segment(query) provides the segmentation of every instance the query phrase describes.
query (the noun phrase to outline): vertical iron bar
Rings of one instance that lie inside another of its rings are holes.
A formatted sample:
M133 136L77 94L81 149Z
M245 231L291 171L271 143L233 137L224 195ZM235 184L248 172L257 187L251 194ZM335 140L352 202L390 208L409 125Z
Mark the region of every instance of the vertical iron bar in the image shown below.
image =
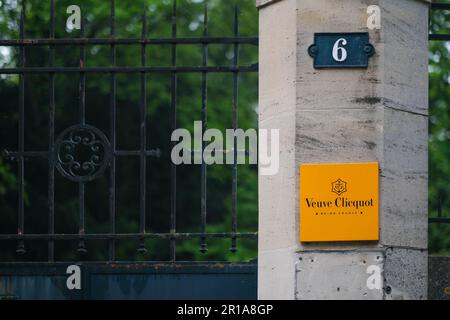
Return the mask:
M441 192L439 192L438 195L438 206L437 211L439 219L441 216L442 218L442 211L443 201L443 197Z
M85 233L85 204L84 197L85 191L84 184L83 182L79 182L79 235L83 236ZM85 242L83 238L81 238L78 243L78 247L77 251L81 253L86 253L87 251L85 247Z
M18 235L22 235L24 232L24 159L23 155L24 149L24 128L25 120L24 122L25 88L25 74L19 74L19 126L18 130L19 140L18 176ZM24 30L25 16L26 4L25 0L22 0L20 22L20 39L24 39ZM19 62L21 67L25 67L25 47L21 46L19 49ZM16 252L19 254L24 254L25 252L24 240L20 240L17 245Z
M171 200L170 223L170 233L175 235L176 231L176 195L177 187L176 170L176 166L171 160ZM171 115L172 127L171 125L172 133L177 127L177 111L176 107L177 103L177 73L173 71L171 81ZM176 8L177 4L176 0L173 0L172 15L172 38L177 38L177 21ZM173 263L176 259L176 239L172 236L170 243L170 258ZM172 66L176 67L177 61L176 57L177 53L176 44L173 44L171 53L172 57ZM176 143L175 141L171 141L171 149L173 149Z
M49 130L48 163L48 216L48 228L50 236L54 234L54 224L55 214L54 210L55 176L55 162L54 153L55 131L55 73L51 72L49 76ZM54 0L51 0L50 9L50 38L55 39L55 5ZM54 262L54 240L48 240L48 262ZM54 45L50 45L49 50L49 66L53 68L54 64L55 54Z
M110 102L110 141L113 154L110 165L110 179L109 202L110 230L110 234L115 234L116 230L115 212L116 210L115 206L116 198L116 178L115 174L116 170L116 160L115 156L116 146L116 76L114 72L111 73ZM110 28L111 38L115 38L116 32L115 0L111 0L111 18L110 22L111 24ZM115 240L111 239L109 242L109 257L110 261L115 261ZM116 66L116 46L111 43L110 52L110 60L111 66Z
M237 241L236 237L237 229L237 152L237 138L234 134L233 149L233 159L234 159L232 167L232 233L233 233L231 246L230 249L231 252L237 252L237 247L236 243ZM238 87L239 75L237 70L233 74L233 128L235 133L238 126ZM235 9L234 20L234 35L236 38L239 36L238 13L238 9L236 5ZM239 61L238 53L239 55L239 44L235 42L234 47L234 66L237 67Z
M207 253L206 235L207 213L207 169L206 164L204 160L203 154L205 147L205 143L202 138L201 169L201 231L202 235L201 239L200 250L201 253ZM205 132L207 129L207 78L208 76L206 71L202 71L202 132ZM208 36L208 24L207 7L207 3L205 0L204 13L204 27L203 36L206 37ZM208 60L208 45L203 43L203 66L207 66Z
M141 72L140 79L140 92L141 96L140 109L140 216L139 231L141 234L145 234L146 213L146 106L146 72ZM146 9L144 6L144 11L142 19L142 39L147 38L147 26ZM141 46L141 65L145 67L146 63L146 46L143 42ZM139 242L138 252L142 253L146 252L145 245L145 239L142 237Z
M79 233L81 236L85 234L85 189L84 182L79 182ZM80 72L79 95L79 120L82 125L86 124L85 117L85 95L86 75L84 72ZM86 64L85 57L85 46L81 44L80 49L80 68L84 68ZM84 253L87 251L85 247L85 242L83 238L79 239L77 252ZM81 21L81 28L80 32L82 37L84 37L85 29L85 23L84 16L82 16Z
M79 95L79 120L82 125L86 124L85 119L85 90L86 76L85 72L80 72ZM82 68L86 67L86 63L85 59L86 55L85 45L81 43L80 48L80 59L79 57L80 64L80 68ZM81 20L81 25L80 36L84 38L85 28L85 24L84 17L82 17Z

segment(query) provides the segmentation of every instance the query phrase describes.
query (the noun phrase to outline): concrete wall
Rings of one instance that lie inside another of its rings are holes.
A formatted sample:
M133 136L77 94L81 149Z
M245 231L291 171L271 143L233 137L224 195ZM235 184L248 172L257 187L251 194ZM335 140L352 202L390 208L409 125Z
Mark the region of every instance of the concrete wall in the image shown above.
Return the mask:
M276 176L259 176L259 273L258 294L260 299L424 299L427 295L427 247L428 127L428 6L425 1L403 0L260 0L258 4L260 9L260 128L280 128L280 170ZM298 242L299 224L299 189L298 166L304 163L367 162L378 161L380 165L380 242L302 244ZM376 51L367 69L313 69L313 59L306 53L315 32L362 32L368 32ZM368 30L366 7L374 4L381 6L381 30ZM377 265L382 271L382 290L368 289L366 283L369 276L366 272L369 265Z

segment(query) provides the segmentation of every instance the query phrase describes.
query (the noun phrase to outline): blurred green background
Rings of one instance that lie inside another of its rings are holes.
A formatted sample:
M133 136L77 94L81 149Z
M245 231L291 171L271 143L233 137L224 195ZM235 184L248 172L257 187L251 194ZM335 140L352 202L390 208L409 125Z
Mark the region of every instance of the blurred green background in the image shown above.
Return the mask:
M439 200L445 213L450 217L450 43L430 42L429 68L430 82L429 172L429 216L436 216ZM162 158L149 158L147 164L147 232L169 232L170 221L170 75L149 74L147 79L147 140L149 149L161 148ZM141 37L141 18L145 2L148 19L148 37L171 37L171 0L136 0L132 2L116 0L117 37ZM46 150L48 142L48 75L29 75L26 79L25 121L26 127L25 150ZM139 149L139 75L119 74L117 78L117 147L122 150ZM47 233L47 164L45 159L35 158L25 161L25 233ZM138 157L121 157L117 163L117 233L138 232L139 214L138 190L139 174ZM258 14L253 0L208 0L209 32L210 36L233 36L234 6L239 6L240 35L255 37L258 33ZM208 232L231 232L231 166L208 166ZM184 165L178 167L177 232L200 232L200 165ZM177 242L177 260L215 260L242 261L257 258L257 245L255 240L238 240L238 252L229 253L230 239L208 240L208 253L200 254L198 239ZM0 78L0 149L17 150L18 111L18 76L2 76ZM232 74L209 74L208 91L208 125L222 130L232 127ZM240 165L238 169L238 224L240 232L253 232L257 230L257 203L258 195L256 166ZM0 157L0 233L15 233L17 225L17 164ZM96 126L105 133L109 132L109 74L88 74L87 79L86 104L87 123ZM76 184L63 178L56 172L55 212L56 233L76 233L78 229L78 189ZM178 78L178 126L193 130L193 122L201 119L201 74L181 74ZM77 122L79 76L58 74L56 78L56 134ZM86 185L86 197L87 233L108 232L108 180L106 175ZM239 87L239 128L257 128L257 74L240 74ZM86 37L108 37L110 6L107 0L77 0L85 17ZM204 0L178 0L178 36L202 36ZM117 241L117 259L130 261L147 260L167 260L169 256L169 241L146 240L147 254L136 254L137 241ZM47 38L49 33L49 1L27 0L25 33L27 38ZM108 252L106 241L87 241L87 255L77 256L77 241L63 241L56 244L56 259L64 261L76 259L105 260ZM27 254L20 256L15 254L16 242L0 242L0 261L46 260L46 242L26 241ZM18 39L19 6L16 0L0 0L0 39ZM450 225L429 225L429 249L432 254L450 254ZM198 45L184 45L177 48L178 65L187 66L202 65L202 47ZM74 1L58 0L56 4L56 36L60 38L78 38L79 31L67 32L65 26L67 16L66 9ZM233 61L233 45L211 45L209 49L209 65L231 65ZM147 46L147 62L149 66L170 66L171 46ZM109 66L109 46L94 46L86 46L86 66ZM125 46L117 46L117 66L140 66L140 46ZM79 48L74 46L56 46L56 66L79 66ZM48 66L48 47L28 47L26 66ZM435 12L431 17L431 33L450 33L450 21L447 12ZM12 67L16 65L18 50L0 46L0 67ZM245 44L240 50L240 64L257 63L257 48Z

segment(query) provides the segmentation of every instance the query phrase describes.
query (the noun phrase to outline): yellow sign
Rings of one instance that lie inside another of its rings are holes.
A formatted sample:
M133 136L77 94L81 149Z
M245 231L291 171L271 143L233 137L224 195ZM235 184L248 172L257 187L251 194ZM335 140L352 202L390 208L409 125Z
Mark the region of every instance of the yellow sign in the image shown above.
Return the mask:
M379 240L379 184L378 163L349 163L347 164L306 164L300 165L300 241L307 242Z

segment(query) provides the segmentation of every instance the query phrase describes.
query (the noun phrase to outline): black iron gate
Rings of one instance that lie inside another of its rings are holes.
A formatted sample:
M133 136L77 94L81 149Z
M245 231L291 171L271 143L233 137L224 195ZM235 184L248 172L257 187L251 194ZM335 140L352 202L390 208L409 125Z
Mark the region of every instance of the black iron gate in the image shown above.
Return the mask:
M239 48L244 45L257 46L258 38L239 36L238 11L236 7L234 19L234 35L229 37L213 37L208 35L208 10L206 4L203 16L203 35L198 37L177 37L177 1L173 1L172 10L171 37L148 37L148 14L143 10L141 38L120 38L116 36L116 0L110 0L110 37L87 37L84 32L85 22L83 17L79 38L56 38L55 33L55 0L50 0L49 25L49 38L29 38L25 34L26 16L26 0L21 1L18 39L0 39L0 47L18 48L17 65L0 68L0 75L18 75L18 137L17 150L4 150L3 157L17 164L17 233L0 233L0 242L15 242L17 259L0 263L0 297L7 298L240 298L256 298L256 263L178 262L176 254L178 240L198 239L200 252L207 253L209 239L229 239L231 252L237 251L237 239L256 239L256 232L239 232L237 202L237 165L235 160L231 170L231 220L229 232L207 232L207 166L203 159L201 164L200 195L199 232L178 232L177 224L177 165L170 163L170 229L163 232L150 232L146 229L148 160L164 156L160 147L148 148L147 133L148 104L147 74L162 74L170 76L170 131L177 129L177 87L179 74L201 74L201 113L202 129L207 129L208 93L208 75L215 73L228 73L232 75L232 108L233 130L238 127L238 91L240 74L258 72L257 64L239 65ZM25 147L26 83L29 75L46 75L48 79L48 107L45 111L48 115L48 148L44 150L31 150ZM117 78L119 74L139 75L139 148L124 150L117 147L116 130L119 120L117 114ZM138 232L117 232L117 161L122 157L136 157L139 170L139 205ZM26 189L25 171L27 164L38 159L46 159L48 171L47 233L28 233L25 215ZM55 177L59 175L78 185L78 233L60 233L55 226ZM85 196L87 184L104 175L108 177L108 229L103 232L90 232L86 225ZM89 123L86 116L86 80L92 74L101 74L109 77L108 130L103 130ZM58 89L57 76L63 74L78 77L79 97L76 123L57 131L55 95ZM116 255L117 241L134 240L138 253L145 253L147 240L166 240L170 247L169 259L165 262L121 262ZM87 242L107 241L108 259L102 262L83 262L82 258L61 263L55 255L55 245L64 241L74 241L80 258L88 249ZM201 46L202 51L202 65L177 65L177 47L183 45ZM208 65L208 50L211 45L228 45L233 47L232 65ZM117 66L117 46L140 46L140 66ZM150 66L147 60L149 45L170 45L170 66ZM109 66L86 66L86 46L109 47ZM55 49L67 46L79 49L79 66L57 66L55 62ZM81 266L83 289L70 291L66 287L66 267L72 264ZM27 244L39 241L47 242L47 261L27 261ZM47 66L27 66L27 50L48 47ZM236 139L232 153L237 160Z

